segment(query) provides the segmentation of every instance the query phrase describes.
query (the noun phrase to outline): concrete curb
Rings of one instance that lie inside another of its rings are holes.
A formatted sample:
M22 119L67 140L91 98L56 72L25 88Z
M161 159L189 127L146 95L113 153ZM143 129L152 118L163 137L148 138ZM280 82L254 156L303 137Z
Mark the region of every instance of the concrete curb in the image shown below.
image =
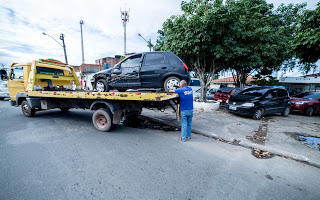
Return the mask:
M277 149L271 147L267 147L262 145L251 143L248 141L240 141L240 142L236 144L236 145L250 149L258 149L272 153L276 155L281 156L298 161L308 164L315 167L320 168L320 163L316 162L314 162L307 157L306 157L302 155L295 154ZM192 133L199 134L208 137L216 139L222 139L227 143L231 143L231 144L238 140L234 138L223 138L217 135L212 133L208 133L198 129L192 128ZM162 124L175 127L177 128L181 128L181 126L180 122L176 121L169 121L160 119L156 119L148 116L142 115L140 116L151 121Z

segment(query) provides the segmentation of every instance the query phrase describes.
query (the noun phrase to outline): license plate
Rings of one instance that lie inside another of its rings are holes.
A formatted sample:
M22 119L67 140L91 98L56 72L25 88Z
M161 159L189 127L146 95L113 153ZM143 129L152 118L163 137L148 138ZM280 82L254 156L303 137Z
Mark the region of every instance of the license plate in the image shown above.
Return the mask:
M221 102L223 101L219 99L216 101Z
M230 105L229 108L231 110L237 110L237 107L235 106Z

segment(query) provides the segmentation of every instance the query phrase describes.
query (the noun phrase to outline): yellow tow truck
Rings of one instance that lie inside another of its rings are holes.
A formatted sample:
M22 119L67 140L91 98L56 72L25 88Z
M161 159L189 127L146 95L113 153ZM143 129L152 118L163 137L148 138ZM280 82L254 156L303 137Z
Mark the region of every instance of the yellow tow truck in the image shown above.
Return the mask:
M134 118L140 115L143 107L163 109L163 108L170 107L175 110L177 114L177 118L179 118L179 95L174 93L136 91L134 92L120 92L116 91L104 92L86 91L81 89L80 83L72 66L64 63L48 60L39 59L32 62L22 64L12 63L7 84L11 100L10 99L11 106L17 106L21 105L22 112L27 117L34 117L36 112L46 110L58 108L65 112L72 108L89 109L93 111L92 121L95 127L101 131L109 131L121 122L122 117L129 118Z

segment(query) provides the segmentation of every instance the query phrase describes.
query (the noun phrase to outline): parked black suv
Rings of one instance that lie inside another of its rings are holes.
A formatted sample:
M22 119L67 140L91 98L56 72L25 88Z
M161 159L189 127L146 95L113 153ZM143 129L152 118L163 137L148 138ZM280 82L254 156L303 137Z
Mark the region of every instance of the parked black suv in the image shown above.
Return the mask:
M125 59L112 68L98 72L93 76L94 80L92 84L95 89L100 92L105 92L112 89L116 89L121 92L128 89L153 88L161 88L167 91L170 89L174 89L179 86L180 80L186 80L189 84L189 74L187 65L177 56L171 52L148 52L135 54Z
M285 89L269 87L253 87L244 90L235 96L230 98L226 105L226 109L230 112L242 115L252 116L255 119L261 119L263 115L267 114L280 113L284 116L288 116L290 112L290 98L287 91Z

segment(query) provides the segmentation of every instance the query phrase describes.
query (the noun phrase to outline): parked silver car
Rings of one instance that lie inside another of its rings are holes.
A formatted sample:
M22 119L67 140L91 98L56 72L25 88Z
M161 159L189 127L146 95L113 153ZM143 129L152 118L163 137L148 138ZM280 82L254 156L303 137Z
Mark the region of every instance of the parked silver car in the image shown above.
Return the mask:
M213 97L215 93L217 90L212 88L208 88L210 89L207 89L206 99L209 100L213 100ZM201 92L201 88L199 88L199 89L195 91L193 96L194 100L196 100L200 98Z
M2 100L6 98L9 98L10 97L9 94L7 86L7 82L5 81L6 82L1 82L0 85L0 99Z

